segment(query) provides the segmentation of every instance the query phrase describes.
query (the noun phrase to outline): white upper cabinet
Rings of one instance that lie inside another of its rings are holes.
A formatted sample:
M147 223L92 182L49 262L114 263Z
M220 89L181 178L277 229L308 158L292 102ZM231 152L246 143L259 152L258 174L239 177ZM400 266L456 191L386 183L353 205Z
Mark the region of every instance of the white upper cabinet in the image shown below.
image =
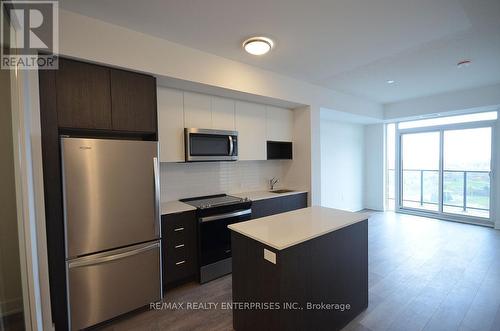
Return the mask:
M157 88L158 116L158 127L160 155L160 162L180 162L184 161L184 120L183 97L183 93L184 92L160 87Z
M267 160L266 144L267 140L278 141L292 141L293 123L293 110L268 106L259 104L233 100L219 97L158 87L157 93L158 105L158 125L161 162L181 162L185 161L184 150L184 128L216 129L223 130L238 130L238 146L239 160Z
M267 106L267 140L274 141L287 141L291 142L293 139L293 111L289 109Z
M235 130L235 102L234 100L217 97L213 96L211 105L212 115L211 129L230 130Z
M207 95L189 92L184 92L184 123L186 128L191 128L210 129L212 126L211 99L211 96Z
M235 120L235 127L239 134L238 139L239 139L238 146L239 160L267 160L266 147L267 134L266 127L266 106L252 103L237 101L236 103Z

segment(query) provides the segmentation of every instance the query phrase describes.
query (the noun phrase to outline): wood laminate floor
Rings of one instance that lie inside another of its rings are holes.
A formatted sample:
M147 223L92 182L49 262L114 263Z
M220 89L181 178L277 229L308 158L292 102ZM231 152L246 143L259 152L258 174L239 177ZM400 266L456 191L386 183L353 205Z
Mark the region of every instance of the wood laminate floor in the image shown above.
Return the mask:
M443 331L461 330L500 331L500 231L477 226L393 213L374 213L369 221L369 307L346 327L344 331L409 330L435 330ZM232 314L230 309L221 309L222 303L231 302L231 276L229 275L203 285L188 284L167 293L164 302L185 304L181 307L138 313L106 325L102 329L109 330L232 330ZM186 302L211 302L218 303L217 309L187 309Z

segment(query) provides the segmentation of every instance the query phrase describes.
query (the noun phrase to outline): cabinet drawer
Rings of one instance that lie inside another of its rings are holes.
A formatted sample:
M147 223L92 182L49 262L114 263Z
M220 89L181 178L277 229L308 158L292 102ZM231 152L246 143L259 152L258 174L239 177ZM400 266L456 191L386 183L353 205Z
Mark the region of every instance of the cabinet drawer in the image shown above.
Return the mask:
M167 245L174 245L185 243L186 241L190 241L191 237L195 235L194 233L194 229L188 224L179 224L174 227L166 231L164 239L165 239Z
M196 271L196 264L193 260L188 257L180 257L173 259L165 264L165 278L166 285L195 275Z
M167 284L187 278L196 274L196 249L189 243L166 243L166 248L164 252L165 256L164 263L164 272L166 285Z
M166 215L162 216L162 238L163 260L163 274L164 283L168 288L170 284L175 283L184 279L191 278L197 273L197 223L195 211L186 212Z
M180 235L184 235L187 233L194 232L195 228L196 218L194 211L186 212L166 215L162 216L163 228L165 236Z
M165 243L166 248L165 252L167 260L167 261L171 261L176 260L180 258L182 259L187 258L192 259L193 252L195 252L196 251L193 246L190 242L180 242L182 241L176 242L171 241Z

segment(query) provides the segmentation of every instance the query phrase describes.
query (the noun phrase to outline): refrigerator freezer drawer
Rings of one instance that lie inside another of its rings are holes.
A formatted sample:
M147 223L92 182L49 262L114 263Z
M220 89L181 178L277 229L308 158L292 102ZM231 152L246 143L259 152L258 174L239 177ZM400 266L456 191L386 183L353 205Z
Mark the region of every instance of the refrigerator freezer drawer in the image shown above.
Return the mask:
M149 304L161 300L160 242L156 241L124 248L71 260L67 262L68 274L68 295L70 316L70 330L77 330L88 327Z

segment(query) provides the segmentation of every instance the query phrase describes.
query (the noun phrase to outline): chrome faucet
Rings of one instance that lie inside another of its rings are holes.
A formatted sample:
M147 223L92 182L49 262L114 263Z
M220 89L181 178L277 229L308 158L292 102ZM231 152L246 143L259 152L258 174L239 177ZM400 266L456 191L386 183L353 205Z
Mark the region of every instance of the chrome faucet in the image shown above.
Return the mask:
M279 179L275 177L271 178L269 181L270 185L270 189L271 191L274 190L274 186L279 182Z

